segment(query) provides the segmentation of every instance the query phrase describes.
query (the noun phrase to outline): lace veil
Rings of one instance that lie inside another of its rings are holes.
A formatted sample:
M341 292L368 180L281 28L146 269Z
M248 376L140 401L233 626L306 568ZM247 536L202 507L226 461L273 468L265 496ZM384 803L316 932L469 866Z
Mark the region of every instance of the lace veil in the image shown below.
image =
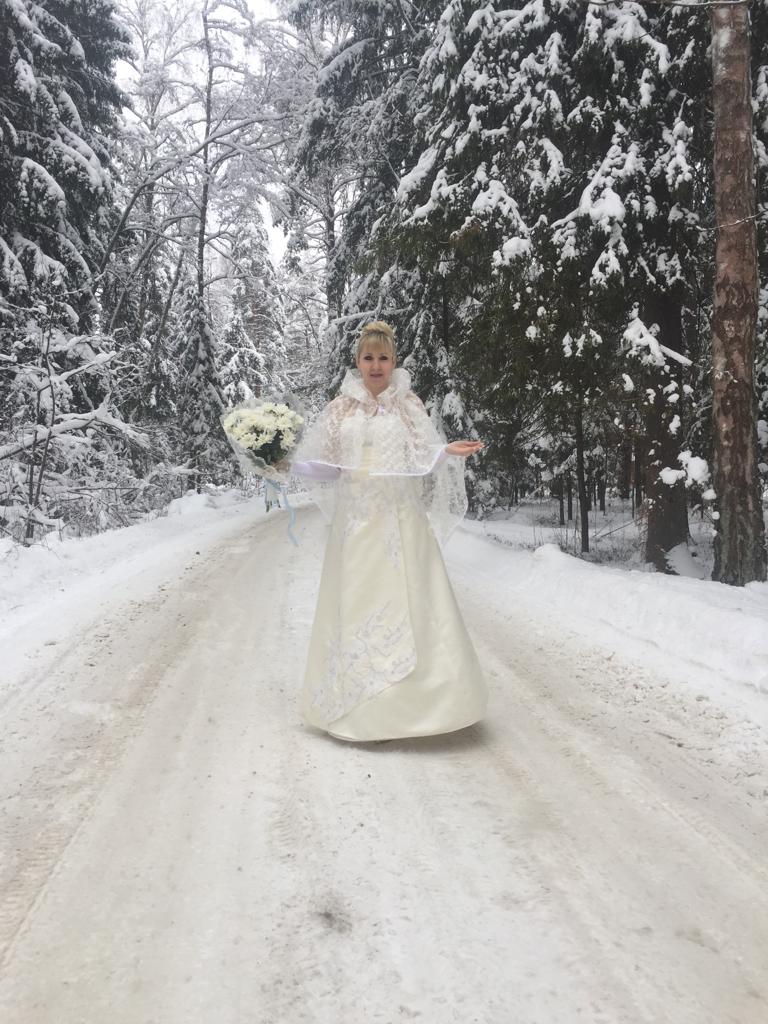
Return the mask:
M445 442L421 401L411 390L410 374L403 368L395 368L389 386L376 398L365 387L359 369L348 369L338 396L326 405L317 418L306 430L294 456L296 461L349 471L366 470L374 478L411 478L438 539L444 542L465 515L467 506L463 459L444 454ZM310 487L310 495L330 522L335 506L336 484L325 482Z

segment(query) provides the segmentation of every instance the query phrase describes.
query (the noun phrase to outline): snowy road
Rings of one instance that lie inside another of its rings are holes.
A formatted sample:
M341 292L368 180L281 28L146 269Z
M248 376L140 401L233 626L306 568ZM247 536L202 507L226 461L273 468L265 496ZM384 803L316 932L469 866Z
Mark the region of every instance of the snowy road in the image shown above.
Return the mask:
M766 759L736 757L723 737L746 727L710 701L622 663L530 611L494 604L467 560L448 558L460 603L493 689L488 721L452 736L371 746L350 746L302 729L294 710L320 571L322 528L315 512L303 510L301 548L288 544L282 516L237 526L168 581L128 600L107 594L98 622L52 653L2 702L0 914L0 1020L7 1024L457 1024L761 1024L768 1020L768 836L765 811Z

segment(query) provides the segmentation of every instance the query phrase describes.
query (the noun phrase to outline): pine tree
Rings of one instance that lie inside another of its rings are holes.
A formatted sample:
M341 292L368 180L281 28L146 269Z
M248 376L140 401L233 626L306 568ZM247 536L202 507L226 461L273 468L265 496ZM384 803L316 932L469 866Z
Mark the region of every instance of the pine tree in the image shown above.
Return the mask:
M233 246L230 258L234 283L232 292L233 324L238 320L247 337L247 343L243 355L243 368L248 367L250 372L246 371L247 383L257 396L263 392L280 391L286 384L284 373L286 354L283 338L283 314L279 289L270 255L266 232L260 218L253 218L240 230Z
M199 491L206 478L216 474L216 468L226 452L225 441L217 423L224 406L220 390L217 360L209 314L194 282L190 282L186 290L185 316L180 326L185 334L183 356L186 373L183 380L179 408L182 451L188 463L196 474L195 481L196 487Z
M219 377L223 400L229 406L267 394L269 388L264 356L258 350L244 325L241 313L237 310L223 329L219 343L219 354L221 369Z
M572 6L540 0L512 9L502 3L482 7L455 0L444 9L438 31L422 62L419 83L421 107L415 121L424 134L420 153L399 185L400 208L387 226L391 236L447 281L466 356L463 370L471 392L502 396L495 415L506 422L510 396L540 395L534 410L562 420L555 406L570 408L576 442L586 450L585 417L594 423L634 418L654 455L647 461L650 497L649 557L663 569L666 551L687 536L682 487L665 483L660 471L678 456L685 431L681 426L690 392L683 368L701 353L697 299L710 271L711 241L705 221L712 191L700 176L707 152L706 108L699 100L706 83L706 31L696 11L594 6L576 12ZM635 322L645 328L626 339L623 332ZM629 391L622 385L626 376L639 378ZM627 410L634 395L636 413Z
M304 29L316 19L320 31L334 32L338 40L326 56L298 146L297 161L301 175L326 182L324 250L329 317L328 343L331 351L331 391L351 363L354 341L363 322L381 316L393 323L401 343L401 357L413 355L414 382L421 395L440 404L443 396L430 390L439 378L436 351L416 353L417 335L422 343L433 334L416 325L416 312L433 301L430 285L412 267L402 274L396 254L371 250L376 225L391 207L402 172L413 156L413 85L421 59L442 8L442 3L382 4L364 0L348 0L330 7L316 0L305 0L291 5L292 22ZM300 213L303 204L297 199L294 212Z
M125 447L143 443L110 407L109 363L115 359L108 340L98 333L95 270L104 247L113 193L109 152L121 98L113 79L114 62L128 53L127 40L110 3L94 0L86 4L67 2L41 6L25 0L2 0L0 46L0 343L6 370L0 383L0 403L7 428L0 451L6 506L2 513L18 538L28 542L41 532L81 514L84 529L94 526L86 486L96 465L111 474ZM75 487L83 499L68 491ZM103 430L116 432L111 440Z
M84 330L92 323L94 304L92 272L101 252L107 228L112 191L108 135L114 131L116 111L121 99L112 77L115 62L128 54L128 41L109 0L91 0L86 4L64 1L45 8L28 0L0 0L4 30L0 38L0 284L0 323L14 319L9 303L30 307L37 296L54 291L65 299L58 308L66 318L77 317L77 329Z

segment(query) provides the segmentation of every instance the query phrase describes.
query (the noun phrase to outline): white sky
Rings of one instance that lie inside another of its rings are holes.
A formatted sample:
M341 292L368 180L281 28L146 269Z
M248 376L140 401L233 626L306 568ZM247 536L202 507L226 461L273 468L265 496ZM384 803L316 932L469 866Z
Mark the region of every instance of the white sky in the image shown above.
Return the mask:
M256 15L260 17L278 17L279 13L274 3L270 2L270 0L251 0L249 5Z

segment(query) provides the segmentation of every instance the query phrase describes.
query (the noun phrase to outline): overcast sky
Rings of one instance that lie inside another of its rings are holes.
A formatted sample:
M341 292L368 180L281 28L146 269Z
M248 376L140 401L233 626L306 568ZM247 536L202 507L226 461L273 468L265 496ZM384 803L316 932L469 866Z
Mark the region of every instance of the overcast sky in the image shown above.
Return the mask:
M274 3L269 0L250 0L249 5L257 17L278 17L279 13Z

